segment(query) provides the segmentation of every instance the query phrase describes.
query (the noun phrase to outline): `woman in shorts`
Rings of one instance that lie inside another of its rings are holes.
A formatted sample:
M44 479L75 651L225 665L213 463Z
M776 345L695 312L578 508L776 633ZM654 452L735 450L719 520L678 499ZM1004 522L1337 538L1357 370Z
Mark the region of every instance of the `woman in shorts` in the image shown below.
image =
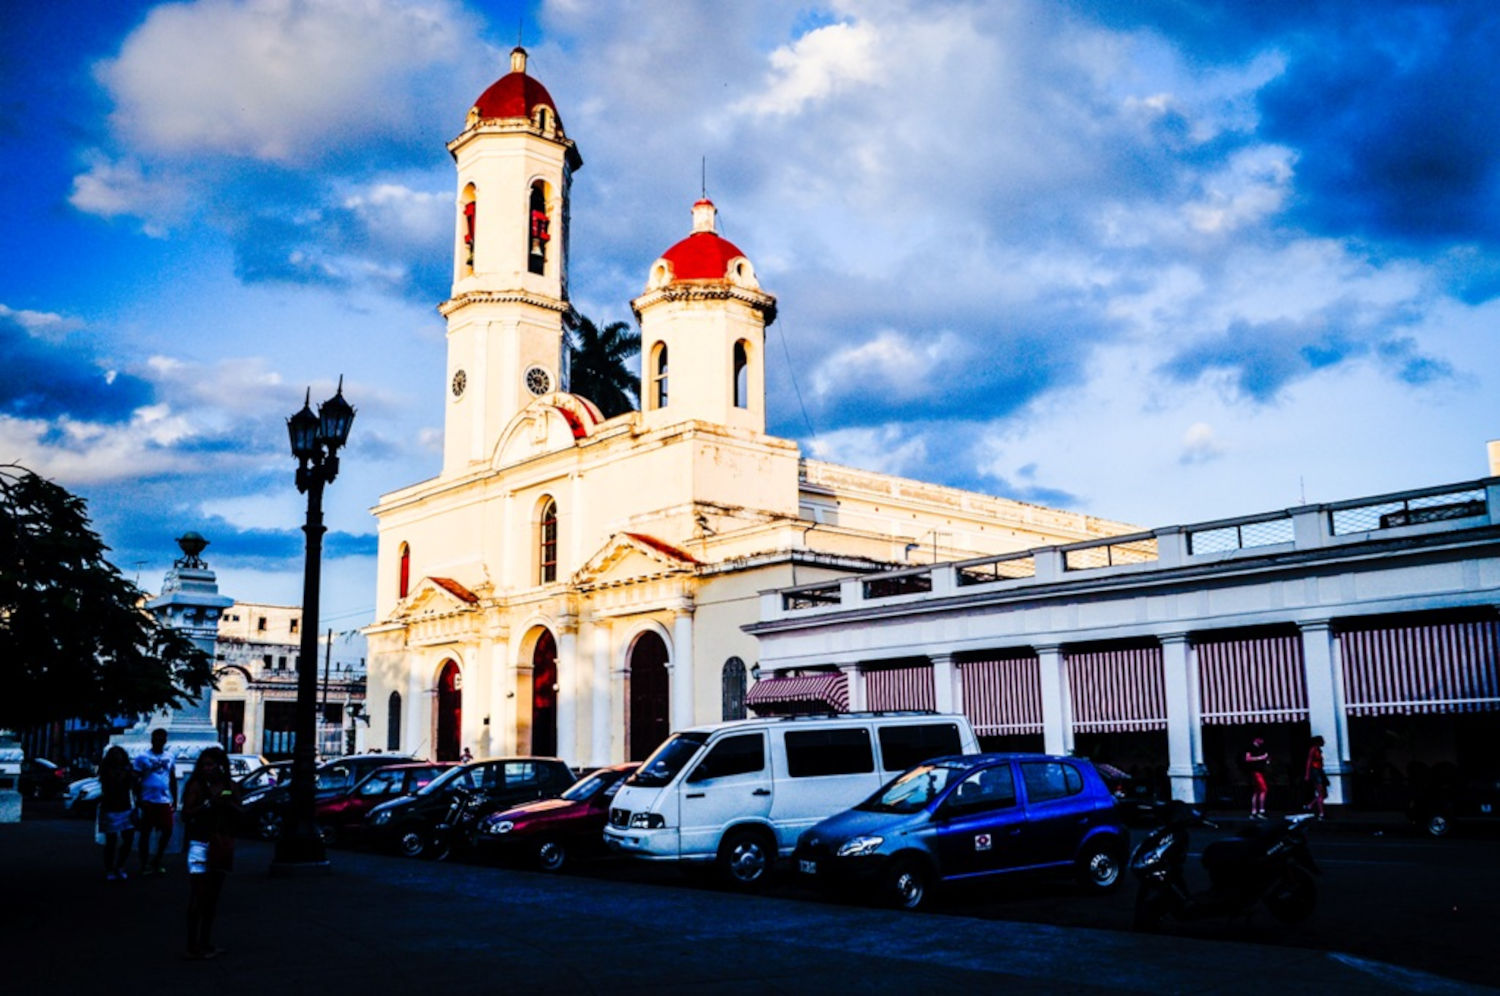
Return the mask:
M234 822L239 806L238 792L230 777L228 758L221 747L208 747L201 752L184 789L182 813L186 828L188 869L190 884L187 951L185 957L191 960L214 958L223 952L212 943L212 931L218 903L224 881L233 864Z
M134 811L135 807L134 778L129 755L122 746L114 745L106 751L99 770L101 794L98 810L98 831L103 837L103 853L107 881L123 880L127 877L124 866L130 852L135 830Z

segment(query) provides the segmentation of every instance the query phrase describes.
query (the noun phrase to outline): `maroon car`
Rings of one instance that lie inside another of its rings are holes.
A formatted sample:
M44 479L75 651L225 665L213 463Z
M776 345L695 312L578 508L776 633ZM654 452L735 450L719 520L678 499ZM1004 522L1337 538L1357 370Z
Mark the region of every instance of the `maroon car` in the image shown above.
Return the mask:
M447 769L456 766L450 762L396 763L375 769L343 793L317 801L316 817L324 842L330 844L351 830L357 831L362 828L365 815L377 804L415 793Z
M482 822L473 842L480 848L528 858L544 871L559 871L574 857L604 853L603 831L607 818L609 803L626 777L638 767L632 763L597 769L579 779L559 797L534 801L489 815Z

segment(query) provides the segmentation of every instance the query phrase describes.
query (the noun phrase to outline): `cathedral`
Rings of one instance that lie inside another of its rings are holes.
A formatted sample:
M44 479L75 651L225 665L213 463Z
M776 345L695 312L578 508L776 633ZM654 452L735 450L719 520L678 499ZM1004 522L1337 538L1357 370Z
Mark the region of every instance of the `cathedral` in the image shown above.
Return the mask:
M641 333L641 409L606 419L594 403L567 390L569 188L584 162L545 86L527 74L525 50L512 51L509 71L480 95L448 148L456 164L452 293L440 309L448 324L443 461L438 476L383 495L375 508L379 539L375 622L368 628L370 745L440 759L517 754L556 755L581 768L643 758L674 728L744 716L747 705L767 705L755 639L742 628L759 621L759 592L860 573L1122 534L1132 527L1084 515L806 459L795 442L766 434L764 343L778 306L742 250L718 234L713 202L693 203L690 232L643 268L644 291L630 303ZM889 705L933 704L931 666L925 659L927 697Z

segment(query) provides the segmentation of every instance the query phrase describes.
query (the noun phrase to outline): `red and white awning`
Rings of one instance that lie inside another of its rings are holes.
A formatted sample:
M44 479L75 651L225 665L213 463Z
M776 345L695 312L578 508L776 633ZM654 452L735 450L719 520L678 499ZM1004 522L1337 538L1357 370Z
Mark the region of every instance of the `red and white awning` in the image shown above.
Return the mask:
M1039 662L1036 656L1029 655L1004 659L964 662L959 665L964 711L970 718L978 735L1030 734L1041 733L1043 729Z
M1196 642L1195 647L1200 677L1201 721L1205 726L1262 722L1288 722L1306 719L1308 715L1305 672L1300 634L1291 633L1265 636Z
M1065 655L1074 730L1078 733L1161 730L1167 727L1162 654L1159 645L1083 652L1069 652Z
M912 666L871 669L864 671L866 707L871 710L934 710L936 703L933 665L929 663Z
M841 672L822 672L808 675L763 678L750 687L746 696L746 706L762 713L774 712L776 706L807 703L821 703L838 712L848 712L848 692L846 676Z
M1338 635L1342 663L1346 709L1349 715L1430 714L1500 710L1500 623L1495 620L1470 621L1341 631Z

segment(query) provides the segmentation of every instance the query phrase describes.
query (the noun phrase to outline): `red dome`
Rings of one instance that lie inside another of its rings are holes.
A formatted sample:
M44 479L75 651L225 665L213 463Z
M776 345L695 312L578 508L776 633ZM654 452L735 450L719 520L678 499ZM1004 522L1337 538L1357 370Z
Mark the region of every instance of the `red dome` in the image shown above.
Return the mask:
M557 111L550 94L540 82L522 72L512 72L502 77L488 88L476 101L475 105L481 118L530 118L536 106L546 106L556 115Z
M673 281L696 280L721 280L726 277L731 259L745 255L738 247L712 232L695 232L668 249L661 257L671 264Z

